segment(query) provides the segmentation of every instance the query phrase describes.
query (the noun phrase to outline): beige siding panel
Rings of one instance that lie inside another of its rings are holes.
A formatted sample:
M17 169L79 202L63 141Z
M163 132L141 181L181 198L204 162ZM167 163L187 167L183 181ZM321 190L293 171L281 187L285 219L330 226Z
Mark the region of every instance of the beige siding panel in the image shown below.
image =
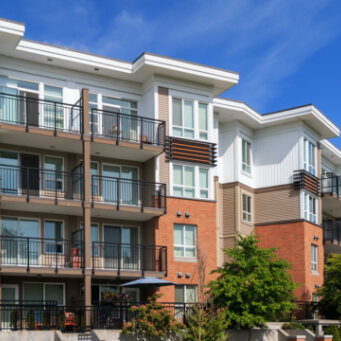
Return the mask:
M235 195L236 187L232 187L230 188L224 188L223 191L223 233L224 235L231 234L236 232L236 224L235 209L236 211L235 204Z
M223 239L223 245L224 249L230 249L234 247L235 245L235 237L228 237ZM229 261L233 260L224 253L223 256L224 257L223 261L226 262L231 262Z
M153 158L147 161L142 164L143 180L146 181L155 182L155 158Z
M169 136L169 105L168 88L163 87L159 87L158 89L158 93L159 119L162 120L166 121L166 136ZM159 156L159 168L160 180L158 180L162 183L165 183L167 186L167 195L171 194L170 193L169 188L170 184L169 177L169 164L166 160L165 152Z
M245 235L243 236L249 235L253 232L254 228L254 226L250 224L245 223L242 221L241 220L240 229L240 234Z
M219 184L218 179L215 179L215 194L216 206L217 236L217 266L222 266L223 262L223 253L222 251L224 247L223 244L223 227L224 229L223 222L223 190L221 185Z
M269 189L269 191L265 192L260 192L255 194L255 223L258 224L272 222L292 220L296 219L300 219L300 197L299 195L300 191L290 188L278 189L274 190Z

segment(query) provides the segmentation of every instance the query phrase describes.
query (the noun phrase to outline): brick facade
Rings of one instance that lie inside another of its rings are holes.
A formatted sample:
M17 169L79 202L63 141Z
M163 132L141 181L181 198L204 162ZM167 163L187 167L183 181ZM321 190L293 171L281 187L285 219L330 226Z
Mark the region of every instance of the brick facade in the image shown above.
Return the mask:
M282 223L271 225L255 226L255 235L260 236L260 246L265 248L278 247L278 256L287 260L292 266L291 273L294 281L300 283L299 287L296 289L295 294L298 300L312 301L312 293L316 291L315 285L322 286L323 282L324 263L323 242L323 228L305 221L299 221L291 223ZM318 245L318 273L313 273L311 269L311 244Z
M206 264L206 282L214 277L209 273L217 267L216 208L216 203L204 201L172 198L167 198L167 214L155 220L155 245L167 245L168 251L168 273L167 280L186 285L198 285L199 280L198 271L200 267L198 259L174 259L174 224L187 224L196 226L197 242L197 251L202 253L203 257L207 259ZM166 301L174 302L174 287L169 287L160 288L160 292L164 294L161 300ZM177 211L182 212L181 217L176 216ZM190 214L190 218L185 218L185 212ZM182 272L182 278L178 278L178 272ZM186 278L185 273L190 273L190 277Z

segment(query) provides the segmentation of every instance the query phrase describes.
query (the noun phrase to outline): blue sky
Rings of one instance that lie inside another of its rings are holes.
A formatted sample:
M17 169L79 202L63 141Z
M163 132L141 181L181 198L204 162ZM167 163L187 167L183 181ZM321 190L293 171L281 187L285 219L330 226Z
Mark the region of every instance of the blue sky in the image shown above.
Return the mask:
M341 107L339 103L341 96L341 0L335 0L189 0L157 1L143 0L122 1L108 0L44 0L22 0L10 1L4 0L1 5L0 17L24 22L26 26L25 38L59 45L120 59L131 61L145 51L236 71L240 73L240 83L222 96L244 101L261 113L269 112L309 103L313 103L336 124L341 128ZM331 140L341 149L341 138Z

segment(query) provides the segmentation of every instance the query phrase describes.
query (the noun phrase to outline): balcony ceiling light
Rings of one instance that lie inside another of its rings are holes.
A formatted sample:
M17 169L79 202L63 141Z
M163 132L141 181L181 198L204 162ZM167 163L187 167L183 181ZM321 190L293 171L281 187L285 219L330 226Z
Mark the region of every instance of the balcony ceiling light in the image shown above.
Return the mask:
M53 60L54 59L48 58L47 57L47 61L52 62Z
M99 71L99 68L94 68L95 71Z

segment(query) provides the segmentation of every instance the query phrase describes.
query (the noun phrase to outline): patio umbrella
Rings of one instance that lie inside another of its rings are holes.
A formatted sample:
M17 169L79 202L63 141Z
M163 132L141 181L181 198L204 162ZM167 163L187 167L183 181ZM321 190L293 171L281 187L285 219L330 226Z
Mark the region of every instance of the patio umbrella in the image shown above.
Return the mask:
M154 277L146 277L120 285L120 287L124 287L141 288L147 288L158 287L176 285L176 283L159 279Z

